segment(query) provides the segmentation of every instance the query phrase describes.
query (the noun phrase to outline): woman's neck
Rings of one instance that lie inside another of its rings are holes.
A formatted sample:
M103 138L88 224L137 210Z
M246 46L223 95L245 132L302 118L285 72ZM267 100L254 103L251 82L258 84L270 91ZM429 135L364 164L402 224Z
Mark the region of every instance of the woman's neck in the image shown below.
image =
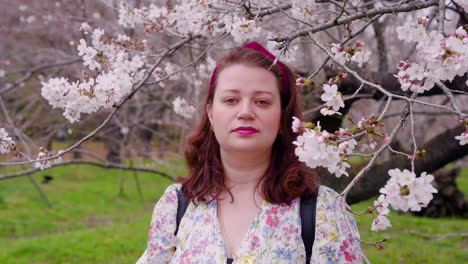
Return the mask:
M243 193L247 191L253 193L257 185L268 168L271 156L271 151L263 153L227 152L221 150L221 159L224 170L226 186L234 193L240 192Z

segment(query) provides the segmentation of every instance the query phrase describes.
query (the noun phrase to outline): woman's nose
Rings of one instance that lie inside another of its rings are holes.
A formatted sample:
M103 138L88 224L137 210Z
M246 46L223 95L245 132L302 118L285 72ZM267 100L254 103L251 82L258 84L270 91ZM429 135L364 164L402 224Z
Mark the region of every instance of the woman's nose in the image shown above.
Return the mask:
M251 102L244 102L240 104L240 110L239 108L238 118L245 119L253 119L255 116L253 106Z

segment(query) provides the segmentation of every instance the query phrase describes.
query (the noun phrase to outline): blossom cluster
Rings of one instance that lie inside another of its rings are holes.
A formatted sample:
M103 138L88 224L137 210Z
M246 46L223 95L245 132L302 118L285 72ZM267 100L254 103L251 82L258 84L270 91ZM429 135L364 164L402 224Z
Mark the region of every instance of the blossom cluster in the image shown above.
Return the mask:
M216 32L217 28L217 21L216 17L209 13L206 4L201 1L182 1L179 5L174 5L170 10L165 6L159 6L152 3L149 7L133 8L121 1L119 8L119 24L125 27L132 28L140 24L144 25L146 32L158 32L164 29L168 29L173 30L180 34L186 35L187 33L198 34L209 36Z
M103 29L94 29L91 33L91 46L82 38L78 47L78 55L82 56L84 63L92 71L92 75L87 75L83 81L70 82L65 78L54 78L42 83L41 95L55 108L60 108L64 110L63 115L72 123L78 121L83 113L92 113L97 111L102 108L110 108L131 92L133 85L145 71L141 69L147 61L143 57L137 54L130 54L130 51L119 45L105 39ZM117 38L116 42L122 41L129 37L121 35ZM89 31L89 25L82 25L82 27Z
M325 107L320 110L320 112L323 116L337 114L341 115L342 114L338 112L339 109L344 107L344 103L340 92L338 92L338 88L336 84L331 85L325 84L323 88L325 92L321 95L321 99L326 102Z
M242 17L229 15L226 15L224 19L226 32L229 32L237 43L243 43L245 40L254 38L260 33L261 29L260 27L257 27L255 20L248 20Z
M208 37L214 36L223 32L231 34L235 42L242 43L257 36L260 32L260 28L257 25L255 19L247 19L240 14L233 12L229 14L220 14L219 11L211 7L214 1L195 1L183 0L180 4L172 6L169 10L166 6L159 6L152 3L149 7L133 8L121 1L119 9L119 24L129 28L133 28L138 25L143 25L146 32L158 32L164 29L172 31L180 35L197 34Z
M357 63L359 67L360 67L369 60L371 53L370 51L361 49L364 45L362 42L358 41L352 46L348 47L338 44L333 43L332 46L331 51L333 54L336 61L341 64L345 64L349 61L353 61Z
M3 128L0 128L0 153L8 153L11 151L16 149L16 144L9 135L7 131Z
M385 140L389 139L388 135L384 132L380 131L379 127L384 127L385 125L382 121L382 120L376 117L375 114L372 114L368 117L361 117L361 119L357 122L359 123L355 123L357 129L361 131L366 133L369 139L369 146L372 150L376 148L377 144L376 139L375 141L374 136L380 137L381 138ZM353 122L354 123L355 122L351 120L351 122Z
M39 152L36 158L37 162L34 162L34 167L39 169L42 170L49 168L54 164L60 163L63 160L61 156L60 156L56 159L50 160L42 160L51 156L47 149L40 147L39 150ZM62 153L63 153L63 150L60 150L56 153L60 155Z
M185 99L184 99L180 97L175 98L172 103L173 105L173 110L178 114L188 119L192 117L192 116L195 111L195 107L191 105L188 104Z
M300 20L305 21L311 21L315 17L317 13L316 11L319 7L319 5L314 1L316 0L309 1L297 0L293 0L292 2L291 0L292 6L290 10L290 11L293 17Z
M407 61L400 62L398 66L399 72L395 76L399 80L402 90L408 90L415 91L419 93L430 90L437 81L452 81L457 76L463 76L468 70L468 35L463 27L457 28L454 34L445 37L436 31L427 32L423 26L428 20L423 18L418 18L418 22L397 27L396 31L399 39L409 42L417 42L418 57L422 59L424 63L418 63Z
M312 125L309 123L303 123L298 119L294 117L292 127L293 131L297 133L303 131L293 143L296 147L295 151L295 155L298 156L299 161L304 162L308 167L313 168L320 166L327 168L330 173L339 177L344 174L344 175L348 176L346 169L351 166L347 163L347 158L355 148L357 144L356 140L352 139L344 139L337 136L338 135L344 135L347 133L339 133L332 134L323 129L322 131L319 122L312 130ZM341 143L338 143L338 139L341 139Z
M382 230L391 225L386 216L389 214L388 205L391 205L393 209L400 210L405 212L409 210L414 211L420 211L422 208L427 206L433 197L433 193L437 193L437 191L432 185L435 176L424 172L417 178L415 173L408 170L392 169L387 172L391 177L384 187L380 189L381 196L374 203L377 212L377 216L372 225L372 231Z

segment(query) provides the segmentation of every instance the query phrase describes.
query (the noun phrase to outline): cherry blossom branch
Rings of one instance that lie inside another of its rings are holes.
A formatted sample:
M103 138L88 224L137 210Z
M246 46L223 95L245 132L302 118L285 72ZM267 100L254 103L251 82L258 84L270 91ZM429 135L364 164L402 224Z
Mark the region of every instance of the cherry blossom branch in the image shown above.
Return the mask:
M413 152L411 160L411 171L414 172L415 170L415 162L417 149L417 145L415 137L414 128L414 122L415 124L413 113L413 108L412 104L414 103L410 103L408 104L410 115L410 126L411 128L410 133L412 138L413 148Z
M365 167L360 170L354 178L346 187L341 193L342 198L344 202L346 201L346 197L353 186L354 187L357 183L365 174L371 167L374 163L379 155L388 147L396 135L397 133L403 126L409 114L409 105L403 109L401 116L401 117L398 123L394 128L385 144L384 144L376 151L372 154L372 156L371 160L367 163ZM412 97L416 97L417 93L413 93Z
M382 109L382 113L379 115L378 119L382 119L384 115L387 111L388 110L392 100L392 97L388 97L387 100L386 104L383 110Z
M280 5L275 5L275 7L266 8L258 12L259 16L264 16L276 13L281 10L286 10L291 8L292 6L292 4L278 4Z
M375 207L374 206L370 207L367 208L366 211L365 211L361 213L353 211L351 207L347 204L346 203L346 207L347 211L348 211L353 214L356 215L360 216L372 213L375 209Z
M304 111L303 114L305 116L306 116L313 113L318 111L325 106L326 106L326 103L324 103L310 109ZM375 96L372 94L358 94L353 97L354 99L359 98L372 98ZM344 101L351 99L350 97L344 97L343 100Z
M376 89L382 93L390 97L398 98L404 100L408 102L412 102L437 108L440 108L465 116L468 114L464 114L451 109L448 107L417 100L403 96L391 93L386 90L381 86L377 84L368 81L364 79L357 73L344 64L338 62L330 51L316 40L316 38L310 33L310 37L314 43L316 45L330 57L333 61L355 77L359 82L364 83Z
M351 22L358 19L376 16L374 15L402 12L407 12L415 10L422 9L439 4L438 3L438 0L431 0L427 1L413 1L407 4L403 4L395 6L390 7L386 7L376 8L365 11L359 12L341 19L310 28L308 29L300 30L295 33L285 37L274 38L275 41L282 43L280 46L287 42L289 42L299 37L304 36L333 27Z
M25 147L28 154L29 155L25 155L26 159L31 153L31 151L28 144L26 142L22 135L22 132L14 125L13 121L10 116L3 101L1 94L0 95L0 108L1 108L3 113L11 127L12 127L13 131L15 134L20 140L23 146ZM22 152L18 151L16 151L20 154L22 154Z
M366 134L368 132L364 131L362 131L347 137L343 137L342 139L336 141L337 144L338 142L338 144L349 140L352 139L354 139Z
M208 44L208 47L204 49L205 50L190 63L180 69L177 70L165 77L163 80L168 79L170 77L186 70L189 68L190 68L203 58L205 54L209 51L209 49L215 45L220 41L227 37L228 35L227 33L223 33L218 39ZM156 80L158 81L148 82L144 84L146 85L152 85L161 82L162 80Z
M91 138L107 124L121 107L127 101L135 94L152 75L154 70L158 67L165 57L170 55L178 49L179 49L194 38L200 36L190 36L183 40L182 40L177 43L166 49L166 51L156 63L152 65L150 69L138 84L134 86L132 92L124 98L123 98L121 102L115 105L114 108L104 121L96 128L90 133L71 146L64 150L59 154L52 155L48 157L43 159L26 161L12 162L5 163L0 161L0 165L15 165L26 164L39 161L45 161L57 158L79 146L84 142ZM167 76L157 81L160 82L171 76Z
M438 81L437 84L443 91L449 100L449 101L451 105L455 110L460 118L465 118L463 117L467 115L465 114L463 114L456 102L453 94L448 87L445 86L442 82Z
M383 249L382 243L387 241L390 239L386 238L384 238L381 240L373 242L369 242L363 241L361 240L360 242L367 245L372 245L378 248L379 249Z
M103 168L110 168L136 171L149 172L157 174L169 179L174 180L174 176L168 174L164 172L146 167L137 167L121 164L106 161L102 163L86 160L71 160L73 161L68 161L52 164L50 168L71 165L79 164L83 165L91 165ZM17 177L36 172L41 170L39 168L33 168L9 174L0 175L0 180ZM47 170L47 168L43 170Z
M268 0L268 2L276 7L278 11L280 11L287 17L292 20L305 25L311 27L313 26L305 21L303 21L299 19L295 18L291 16L287 13L286 13L284 9L283 9L272 1Z
M398 131L403 125L406 119L407 111L405 111L402 115L402 117L399 122L395 127L389 137L389 140L376 151L372 153L372 157L370 161L366 164L366 166L359 171L353 179L347 186L340 194L345 201L345 199L349 192L365 174L371 167L379 156L387 146L389 146L391 141L392 141Z
M386 147L392 152L396 154L402 155L403 156L410 157L411 155L406 153L395 150L390 146L390 145Z
M445 0L439 0L438 7L439 12L438 13L438 33L445 35L444 33L444 29L445 11Z
M413 114L416 115L456 115L452 112L437 112L419 111L413 111ZM385 119L400 115L400 113L391 113L389 114L388 114L381 118ZM464 110L463 112L467 112L468 110Z
M356 36L360 34L370 25L376 21L381 17L384 15L382 14L375 17L370 20L362 27L355 33L347 38L346 40L341 43L341 45L344 45ZM323 69L330 59L331 58L327 56L327 57L319 68L313 73L307 77L307 79L311 79L313 78Z

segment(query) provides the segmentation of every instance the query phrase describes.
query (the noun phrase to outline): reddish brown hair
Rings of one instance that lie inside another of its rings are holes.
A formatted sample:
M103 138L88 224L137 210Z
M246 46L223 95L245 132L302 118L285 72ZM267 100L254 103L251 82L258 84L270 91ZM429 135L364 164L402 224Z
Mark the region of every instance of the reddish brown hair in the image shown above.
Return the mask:
M280 88L281 108L280 133L273 143L271 159L269 166L257 186L261 186L261 192L265 200L273 204L287 203L297 197L311 193L317 183L317 176L315 171L306 167L303 163L299 162L294 152L295 147L292 143L296 138L291 127L292 117L295 116L302 120L302 104L299 90L295 83L295 76L285 64L282 71L277 65L273 65L273 60L262 53L251 49L239 47L229 50L220 60L217 65L217 77L221 73L223 69L235 64L242 64L259 67L271 71L276 77ZM220 156L220 147L213 133L210 129L210 124L206 109L207 105L212 103L216 87L217 78L215 75L214 84L214 89L209 89L201 109L202 115L194 130L188 135L184 150L189 172L188 176L182 179L182 191L188 200L198 202L207 202L206 198L217 199L223 191L229 191L225 184L224 177L224 172ZM283 71L287 76L290 87L282 87L282 77Z

